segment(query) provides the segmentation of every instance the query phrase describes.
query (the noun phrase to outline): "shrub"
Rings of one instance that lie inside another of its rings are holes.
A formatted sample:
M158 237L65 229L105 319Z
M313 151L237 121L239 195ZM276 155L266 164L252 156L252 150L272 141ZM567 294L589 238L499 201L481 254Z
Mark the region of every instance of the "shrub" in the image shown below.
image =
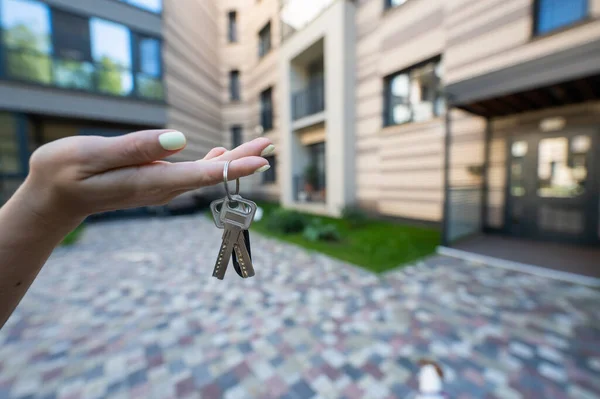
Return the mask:
M336 226L332 224L322 224L318 219L313 221L310 225L306 226L303 233L304 238L308 240L313 242L320 241L324 241L335 242L340 241L340 234Z
M351 228L356 228L364 226L368 222L368 218L365 212L361 209L355 206L345 207L342 212L342 216Z
M307 224L306 217L298 212L284 209L277 209L267 216L266 225L269 230L286 234L291 234L301 232L303 231Z

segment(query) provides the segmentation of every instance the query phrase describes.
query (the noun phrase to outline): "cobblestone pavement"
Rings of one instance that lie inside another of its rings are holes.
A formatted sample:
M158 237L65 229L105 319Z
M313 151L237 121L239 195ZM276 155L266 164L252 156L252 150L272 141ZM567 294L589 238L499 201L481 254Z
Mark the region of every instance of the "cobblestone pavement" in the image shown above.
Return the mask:
M0 398L236 398L409 398L415 387L416 362L423 356L439 360L446 371L446 390L454 398L598 398L600 394L600 292L583 287L441 257L379 277L317 254L254 235L252 240L257 276L243 281L230 267L224 282L210 278L220 234L205 218L198 216L113 222L91 225L78 246L57 250L6 326L0 332Z

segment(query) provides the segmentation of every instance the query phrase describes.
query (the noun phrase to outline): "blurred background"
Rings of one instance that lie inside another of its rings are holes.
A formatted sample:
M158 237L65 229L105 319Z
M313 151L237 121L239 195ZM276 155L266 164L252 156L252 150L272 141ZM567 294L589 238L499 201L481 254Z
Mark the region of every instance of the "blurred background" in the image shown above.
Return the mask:
M268 172L242 180L242 194L258 201L266 216L255 224L256 231L379 273L434 255L491 265L596 288L600 281L600 0L199 0L0 0L0 198L3 204L27 176L30 153L47 142L71 135L117 135L148 128L172 128L186 133L189 146L171 161L200 159L214 146L232 148L256 137L268 137L275 145ZM133 214L152 220L139 223L181 223L151 216L200 211L196 217L206 220L206 204L224 193L219 185L186 194L165 206L115 212L90 219ZM550 390L541 397L598 397L597 380L586 392ZM584 335L592 342L599 342L597 318ZM596 374L600 356L595 348Z

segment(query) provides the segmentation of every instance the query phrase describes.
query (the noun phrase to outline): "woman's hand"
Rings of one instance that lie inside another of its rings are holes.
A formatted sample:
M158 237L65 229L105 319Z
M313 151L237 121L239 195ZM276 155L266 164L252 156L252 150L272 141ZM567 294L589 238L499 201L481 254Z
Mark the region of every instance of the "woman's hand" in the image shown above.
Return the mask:
M179 132L171 130L151 130L137 132L113 138L90 136L69 137L46 144L35 151L30 160L30 173L22 189L28 194L23 196L33 212L45 219L82 219L91 214L111 210L162 204L187 191L221 182L225 161L232 161L229 168L229 179L232 180L268 169L268 162L260 156L272 152L274 148L266 138L256 139L230 151L223 148L214 148L201 160L190 162L171 163L161 160L182 150L186 144L185 136Z

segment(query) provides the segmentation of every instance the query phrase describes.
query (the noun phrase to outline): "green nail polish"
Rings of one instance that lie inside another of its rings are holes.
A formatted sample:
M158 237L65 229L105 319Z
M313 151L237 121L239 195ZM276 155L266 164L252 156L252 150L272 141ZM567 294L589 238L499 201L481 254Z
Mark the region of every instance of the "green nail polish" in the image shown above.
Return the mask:
M171 131L161 134L159 137L159 142L162 148L169 151L178 150L182 148L186 145L186 139L184 134L178 131Z

